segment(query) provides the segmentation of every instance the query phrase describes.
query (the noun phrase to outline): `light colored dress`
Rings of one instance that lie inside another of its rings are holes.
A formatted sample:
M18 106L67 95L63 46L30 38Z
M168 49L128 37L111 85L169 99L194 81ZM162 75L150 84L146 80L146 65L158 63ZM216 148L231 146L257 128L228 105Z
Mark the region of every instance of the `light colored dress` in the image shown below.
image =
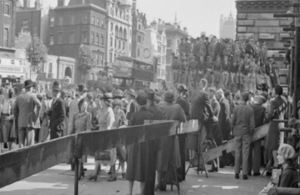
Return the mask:
M114 121L115 123L115 118L113 110L111 107L108 107L106 111L102 110L102 112L99 119L99 131L109 130L109 127L113 127ZM104 165L107 165L111 166L115 164L116 160L116 148L114 148L109 150L110 154L110 160L106 161L107 160L100 160L99 162Z

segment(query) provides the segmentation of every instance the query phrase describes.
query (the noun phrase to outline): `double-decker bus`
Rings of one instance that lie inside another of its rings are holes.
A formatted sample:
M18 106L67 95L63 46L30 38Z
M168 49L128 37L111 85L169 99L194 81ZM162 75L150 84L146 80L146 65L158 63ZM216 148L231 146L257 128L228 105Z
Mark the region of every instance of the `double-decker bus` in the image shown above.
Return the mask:
M138 60L134 58L126 56L119 56L116 62L113 66L114 71L114 75L113 84L116 85L122 89L131 88L133 88L137 90L145 88L149 86L154 80L154 68L153 64L152 64Z

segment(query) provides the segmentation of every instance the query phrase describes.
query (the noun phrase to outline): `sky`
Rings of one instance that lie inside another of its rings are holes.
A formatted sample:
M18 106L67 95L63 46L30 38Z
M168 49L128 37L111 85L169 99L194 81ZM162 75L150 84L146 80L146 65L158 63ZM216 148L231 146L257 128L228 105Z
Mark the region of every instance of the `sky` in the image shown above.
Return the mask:
M219 20L222 13L227 18L231 11L235 19L236 16L235 0L137 0L137 8L141 12L146 13L148 23L152 22L155 18L156 22L159 18L160 19L166 22L174 22L176 13L177 15L177 20L182 28L187 26L188 31L191 36L196 37L200 36L202 31L206 32L206 36L211 34L219 36ZM43 0L43 5L46 6L50 5L54 7L57 5L57 0Z

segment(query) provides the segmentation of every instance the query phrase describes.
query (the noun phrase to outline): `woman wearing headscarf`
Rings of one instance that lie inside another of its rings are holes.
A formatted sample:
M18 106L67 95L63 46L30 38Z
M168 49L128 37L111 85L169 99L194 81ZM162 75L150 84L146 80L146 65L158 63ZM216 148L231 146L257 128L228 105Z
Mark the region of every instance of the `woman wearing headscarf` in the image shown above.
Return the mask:
M78 112L73 115L70 128L71 132L71 134L78 133L86 131L91 131L92 126L91 125L91 114L87 112L88 103L87 102L85 98L83 98L79 101L78 106ZM79 179L82 177L84 177L84 174L83 163L87 162L87 155L84 155L80 161L79 172Z
M96 181L99 168L101 164L104 165L109 165L110 167L110 177L108 180L109 182L114 181L116 181L117 178L115 169L116 155L116 148L115 148L108 150L104 151L100 151L95 157L96 161L95 168L93 176L92 176L88 179ZM114 113L112 107L112 94L110 93L105 93L101 99L101 103L102 107L100 116L99 121L99 131L109 130L112 129L115 121L115 118Z
M148 164L149 152L150 148L148 142L144 142L142 143L135 143L128 146L127 151L127 167L125 179L129 181L129 195L132 195L133 189L134 181L138 181L142 183L140 183L140 188L141 194L146 194L145 190L145 183L150 179L153 172L155 173L155 169L150 169ZM147 104L147 99L145 94L140 94L137 98L137 102L140 106L140 110L132 114L131 118L129 122L129 126L143 125L145 120L152 120L153 114L149 112L146 108Z

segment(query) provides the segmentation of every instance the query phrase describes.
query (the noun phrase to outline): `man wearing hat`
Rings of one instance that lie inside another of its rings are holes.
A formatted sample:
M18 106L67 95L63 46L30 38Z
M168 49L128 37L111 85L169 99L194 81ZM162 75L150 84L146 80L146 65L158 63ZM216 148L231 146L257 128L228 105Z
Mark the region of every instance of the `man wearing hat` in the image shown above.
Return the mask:
M69 108L69 118L72 119L74 114L78 112L79 111L78 109L78 105L79 101L83 98L86 98L87 90L86 86L84 85L86 84L79 84L78 86L78 90L79 96L74 98L71 102ZM68 131L69 135L72 129L70 129L71 125L71 120L69 120Z
M249 106L247 104L249 100L249 95L246 91L242 95L241 104L236 107L235 108L233 112L232 121L233 132L235 144L235 179L239 179L241 161L242 161L243 179L246 180L248 179L248 162L250 149L251 139L251 134L252 134L255 127L254 114L253 109Z
M261 140L257 140L257 141L251 143L250 146L249 162L248 175L250 176L252 175L252 171L253 169L253 174L254 176L258 176L260 175L261 155ZM249 106L253 107L252 108L254 113L255 123L255 128L256 128L263 125L265 122L265 118L266 108L262 106L265 102L266 100L263 96L259 95L260 96L255 96L255 103Z
M132 113L136 112L138 110L138 106L135 99L136 99L136 95L137 96L134 90L133 89L129 89L126 93L126 99L128 102L126 112L127 110L126 115L126 119L128 120L132 119L131 118Z
M66 114L66 108L65 103L60 97L60 89L61 91L60 85L56 80L53 84L52 91L53 100L52 104L51 109L49 112L50 118L50 139L55 139L63 136L66 132L66 126L65 122Z
M18 127L17 128L19 132L19 143L20 147L28 146L34 144L35 132L34 130L36 121L38 120L40 114L41 104L40 102L34 94L32 94L33 86L34 88L34 83L30 80L26 80L24 84L25 86L24 85L26 92L24 93L19 95L16 100L14 108L14 115L17 122Z

